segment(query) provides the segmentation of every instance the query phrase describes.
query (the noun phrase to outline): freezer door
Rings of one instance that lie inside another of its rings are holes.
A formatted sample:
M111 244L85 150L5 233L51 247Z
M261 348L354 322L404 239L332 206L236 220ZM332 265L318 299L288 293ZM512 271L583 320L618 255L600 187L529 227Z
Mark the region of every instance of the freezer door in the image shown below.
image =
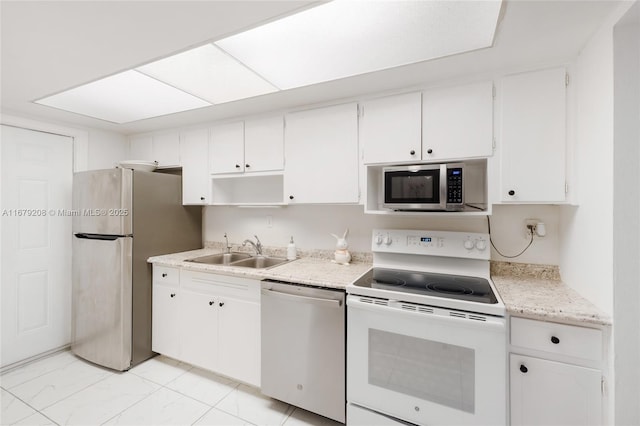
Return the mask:
M73 233L79 233L106 234L111 235L132 235L132 170L119 168L99 170L75 173L73 181Z
M132 324L132 275L131 262L133 237L125 237L94 236L83 234L76 234L73 239L72 312L72 351L77 355L91 362L120 371L127 370L131 366Z

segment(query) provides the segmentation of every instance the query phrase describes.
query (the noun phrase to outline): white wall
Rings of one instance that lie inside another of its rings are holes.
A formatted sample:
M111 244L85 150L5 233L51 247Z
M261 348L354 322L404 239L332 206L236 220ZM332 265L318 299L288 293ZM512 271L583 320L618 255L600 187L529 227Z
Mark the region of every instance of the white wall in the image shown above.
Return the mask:
M634 7L625 15L614 29L614 206L613 223L614 323L615 357L614 364L616 372L615 389L615 414L616 424L640 424L640 370L637 365L640 355L640 241L640 20L640 3L636 3Z
M561 239L560 272L565 281L593 303L611 315L613 308L612 276L613 246L612 226L613 222L612 204L613 200L613 61L612 23L608 23L599 30L581 52L576 63L576 96L577 100L576 139L574 150L574 177L577 207L566 206L561 209Z
M129 144L127 138L123 135L116 133L91 129L89 133L88 162L88 170L99 169L113 168L119 161L128 159L129 155Z
M224 232L228 233L230 242L237 244L257 233L264 245L285 246L292 235L299 249L319 249L334 250L336 241L329 233L342 234L346 228L350 228L349 249L353 251L370 251L372 228L418 229L479 232L487 233L487 221L485 217L439 217L426 214L422 216L388 216L364 214L362 206L334 205L298 205L279 208L206 207L205 211L204 232L206 241L222 241ZM559 207L533 205L529 206L494 206L491 224L494 242L503 254L518 254L530 241L525 232L524 218L538 218L547 224L548 237L537 238L530 249L514 261L519 262L545 264L558 264L559 248L558 228L559 222ZM492 260L507 260L500 256L492 249Z

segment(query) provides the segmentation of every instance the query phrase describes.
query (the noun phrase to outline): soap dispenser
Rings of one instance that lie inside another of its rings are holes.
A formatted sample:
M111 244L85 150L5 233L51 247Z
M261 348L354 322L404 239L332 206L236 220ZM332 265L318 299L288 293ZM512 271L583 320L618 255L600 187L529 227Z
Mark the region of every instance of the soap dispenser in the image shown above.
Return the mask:
M292 235L289 243L287 247L287 260L295 260L297 256L297 252L295 244Z

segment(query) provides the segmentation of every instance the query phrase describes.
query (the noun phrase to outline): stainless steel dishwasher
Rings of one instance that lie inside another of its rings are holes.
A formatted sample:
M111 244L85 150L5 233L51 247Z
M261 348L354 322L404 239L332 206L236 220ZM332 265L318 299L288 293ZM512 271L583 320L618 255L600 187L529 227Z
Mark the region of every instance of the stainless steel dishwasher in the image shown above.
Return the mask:
M273 280L263 280L261 292L261 390L263 394L344 423L346 402L345 393L345 291L313 287Z

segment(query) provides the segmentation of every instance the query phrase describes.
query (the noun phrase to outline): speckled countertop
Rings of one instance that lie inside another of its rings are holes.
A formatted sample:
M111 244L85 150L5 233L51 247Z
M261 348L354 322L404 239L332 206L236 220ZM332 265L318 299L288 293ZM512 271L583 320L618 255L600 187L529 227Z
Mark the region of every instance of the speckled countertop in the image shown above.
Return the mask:
M541 265L531 265L503 262L492 262L491 269L492 280L510 315L546 321L585 325L612 325L611 317L603 312L559 279L558 267Z
M611 318L560 280L557 266L537 265L491 261L491 277L509 315L547 321L576 324L611 325ZM184 262L188 259L222 252L224 246L220 243L207 243L206 248L197 250L151 257L148 262L163 265L240 276L256 279L273 279L323 287L342 289L359 278L372 267L372 258L370 253L352 253L353 260L350 265L341 265L331 262L332 252L319 250L311 251L299 251L299 259L267 269L258 269ZM279 248L266 248L265 253L272 256L285 257L286 250Z
M151 257L148 262L166 266L179 267L195 270L240 276L256 279L273 279L330 288L343 289L369 270L372 266L366 255L354 255L354 261L348 265L342 265L331 262L331 258L325 253L318 251L304 253L296 260L266 269L258 269L187 262L184 260L222 252L221 248L214 245L210 245L203 249ZM283 256L276 250L266 250L266 254L273 256Z

